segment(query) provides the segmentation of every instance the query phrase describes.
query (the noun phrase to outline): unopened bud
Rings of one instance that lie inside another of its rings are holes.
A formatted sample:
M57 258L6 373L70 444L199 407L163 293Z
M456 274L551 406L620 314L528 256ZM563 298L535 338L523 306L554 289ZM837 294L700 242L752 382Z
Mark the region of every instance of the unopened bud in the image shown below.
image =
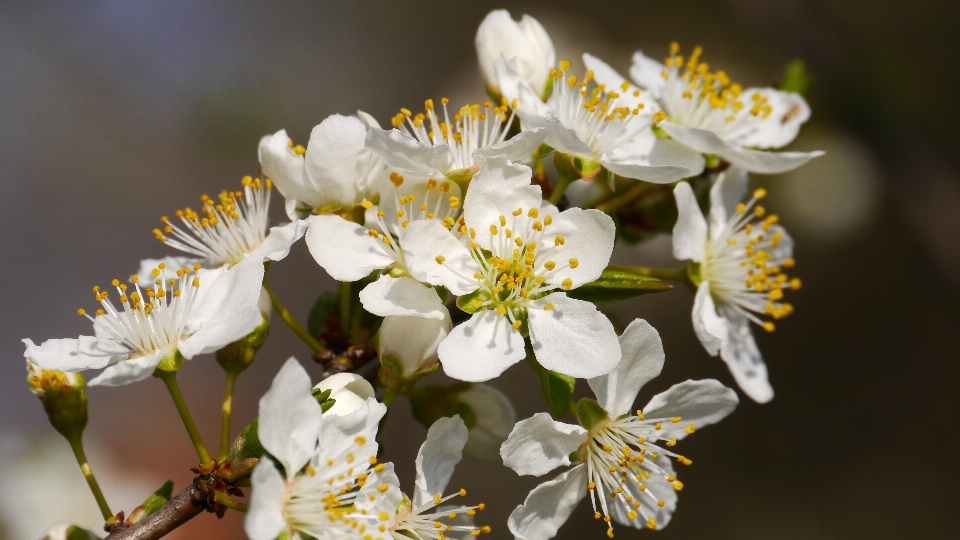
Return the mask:
M383 319L377 338L377 348L381 361L380 382L385 388L406 391L420 378L437 370L438 366L437 350L440 343L448 334L452 326L449 314L444 312L444 319L435 319L416 316L388 316Z
M376 397L372 385L361 376L353 373L338 373L323 380L315 386L313 390L330 391L328 398L334 400L334 405L326 410L325 414L340 416L349 414L357 410L365 403L367 399Z
M58 371L42 369L28 360L26 364L27 370L27 382L30 389L42 402L52 425L60 433L68 438L81 434L88 420L87 411L86 381L80 373L67 373Z
M253 361L257 352L263 344L269 332L269 314L263 316L261 324L246 336L224 347L216 352L216 360L225 371L239 373L245 370Z

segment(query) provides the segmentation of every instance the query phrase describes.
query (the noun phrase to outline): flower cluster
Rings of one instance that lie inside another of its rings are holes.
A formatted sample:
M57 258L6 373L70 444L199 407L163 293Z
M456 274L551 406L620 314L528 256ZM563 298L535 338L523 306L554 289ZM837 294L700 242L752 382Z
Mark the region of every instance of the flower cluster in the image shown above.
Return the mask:
M583 54L584 72L556 56L550 36L534 18L493 11L476 34L477 55L491 100L459 106L427 98L420 113L402 107L385 130L369 113L330 116L314 128L305 147L281 131L263 137L257 150L261 173L241 179L241 189L201 196L201 207L162 217L154 236L179 255L145 260L129 279L93 289L98 309L78 312L93 323L93 335L25 343L32 391L41 396L75 383L80 371L101 370L89 386L117 386L156 377L166 384L198 455L210 511L246 510L245 530L251 539L443 539L482 535L492 528L474 523L484 503L462 503L466 490L446 491L455 466L465 456L501 461L520 475L542 476L559 467L570 468L532 490L508 518L507 529L519 540L551 539L585 496L610 537L614 526L659 529L669 524L683 486L676 468L693 462L673 449L680 440L730 414L739 402L736 392L715 380L685 380L633 408L640 389L660 373L666 358L658 331L640 318L620 329L597 305L670 288L663 280L675 280L693 290L693 330L708 353L723 359L741 390L759 404L774 396L750 323L769 331L794 309L784 296L802 283L786 273L794 266L792 238L761 204L767 189L750 190L749 173L775 174L798 167L822 153L782 151L811 114L800 94L771 88L746 88L704 62L699 46L685 59L675 43L662 64L637 51L627 79L593 55ZM293 357L283 365L260 402L259 418L231 440L230 415L235 379L253 360L269 331L273 312L307 344L322 373L318 385ZM226 377L219 455L208 453L175 380L185 360L213 352ZM342 285L316 300L307 326L300 323L266 282L270 264L284 259L301 238L318 266ZM393 466L377 457L389 444L379 431L389 407L401 394L409 398L415 418L429 428L418 455L412 497L401 491ZM540 380L549 410L518 422L509 398L487 383L524 359ZM614 246L672 230L674 255L685 267L662 269L610 265ZM271 226L269 214L273 186L284 199L288 223ZM586 380L595 398L572 399L577 378ZM417 385L441 369L454 384ZM592 200L565 196L572 185L589 186ZM93 482L108 528L118 525ZM246 484L253 487L248 504L237 500Z

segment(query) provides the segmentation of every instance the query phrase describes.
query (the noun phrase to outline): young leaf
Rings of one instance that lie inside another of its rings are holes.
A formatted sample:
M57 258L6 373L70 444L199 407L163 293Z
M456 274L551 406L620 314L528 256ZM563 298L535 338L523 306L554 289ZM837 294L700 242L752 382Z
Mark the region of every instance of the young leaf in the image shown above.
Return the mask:
M655 278L640 275L624 270L609 269L604 270L599 279L567 292L569 297L596 303L612 302L622 300L643 294L666 291L673 287Z

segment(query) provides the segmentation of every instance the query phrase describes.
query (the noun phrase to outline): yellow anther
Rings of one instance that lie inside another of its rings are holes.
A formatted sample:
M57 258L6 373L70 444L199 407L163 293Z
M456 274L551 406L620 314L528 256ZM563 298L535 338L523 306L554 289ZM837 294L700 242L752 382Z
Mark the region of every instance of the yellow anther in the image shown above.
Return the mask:
M578 267L579 263L578 259L574 258L570 258L572 259L569 259L569 264L570 268L574 269Z
M564 237L559 235L558 234L555 238L555 246L559 246L564 245L565 241Z
M544 311L548 311L554 308L554 304L550 303L547 304L543 306Z
M548 262L544 263L544 268L546 268L546 270L551 271L555 268L556 264L554 261L546 261Z
M696 430L696 426L693 424L687 424L689 425L685 428L685 432L689 434L693 434Z
M534 218L534 219L538 217L539 213L539 212L537 208L532 208L527 212L528 217Z
M662 424L659 422L658 421L655 425L655 429L658 430L662 429Z
M495 235L498 234L499 229L498 228L496 225L492 225L491 224L490 229L491 234Z
M775 330L775 326L773 322L769 321L765 321L762 325L763 329L767 331L768 332L772 332Z
M374 204L370 201L365 199L366 200L361 201L360 205L364 208L366 209L370 209L373 205Z
M753 196L758 199L763 199L767 194L767 190L764 188L758 188L758 189L754 191Z
M672 438L666 442L666 446L671 447L675 446L677 442L677 440L676 438Z
M439 264L443 264L444 260L445 262L445 257L441 255L439 255L435 257L436 262Z
M573 283L571 279L569 278L565 278L561 284L561 285L564 289L568 289L572 288Z
M797 290L801 288L802 284L801 280L798 278L792 278L789 283L792 290Z
M77 310L78 315L82 316L86 315L86 313L85 309L81 308Z

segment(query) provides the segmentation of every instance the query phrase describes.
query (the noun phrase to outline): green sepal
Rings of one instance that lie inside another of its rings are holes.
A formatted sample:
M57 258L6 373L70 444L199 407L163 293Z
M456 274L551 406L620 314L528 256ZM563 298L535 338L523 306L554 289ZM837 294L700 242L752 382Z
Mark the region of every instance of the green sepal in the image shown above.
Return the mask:
M568 375L555 372L543 367L536 359L530 341L526 340L525 348L527 353L526 360L538 375L542 392L551 414L559 420L569 410L576 379Z
M269 332L269 319L264 316L260 325L249 334L217 351L215 357L219 365L227 372L239 373L245 370L253 361L257 352L263 344Z
M701 272L701 264L691 261L687 268L687 273L690 279L694 286L699 286L703 280Z
M581 398L577 404L577 415L580 425L589 431L598 424L608 419L608 413L601 407L597 401L589 398Z
M622 300L643 294L661 292L671 289L673 286L653 277L644 276L623 270L615 270L607 268L603 271L599 279L566 292L568 297L598 303L602 303Z
M651 129L656 136L661 139L670 139L669 134L658 125L655 124L651 126Z
M537 158L543 158L548 156L556 150L549 145L545 143L541 143L541 145L533 152L532 157Z
M503 98L497 89L493 87L488 85L486 88L486 93L493 103L500 104Z
M259 418L255 418L250 424L243 428L232 444L227 460L229 466L222 475L226 480L233 480L250 474L256 465L266 452L259 440L258 435Z
M484 289L479 289L471 293L457 297L456 304L458 308L467 313L473 314L489 308L486 307L477 307L473 304L475 300L482 304L492 299L491 293Z
M310 391L312 395L321 406L322 412L325 412L331 408L335 403L335 399L330 398L331 391L330 389L322 390L314 388Z
M791 60L785 67L783 74L777 86L779 90L783 91L796 93L804 97L809 90L811 83L811 78L804 61L800 58Z
M178 349L170 353L163 357L158 364L155 371L175 372L179 370L186 361Z
M88 421L88 414L86 386L86 381L82 374L76 373L77 384L72 386L66 385L48 390L40 398L51 425L69 441L79 441Z
M711 154L703 154L705 161L705 169L713 169L719 166L721 161L720 157L715 154Z
M573 157L571 162L574 169L583 180L592 180L599 174L602 169L600 162L592 158L578 155Z
M135 524L158 510L172 498L173 488L173 481L169 480L153 493L138 507L132 511L127 521L131 525Z
M554 89L554 77L548 77L546 82L544 85L543 91L541 96L543 101L547 101L547 99L551 96Z
M470 183L477 170L472 167L468 167L464 168L458 169L449 172L445 175L447 179L455 183L460 187L462 194L466 193Z
M407 394L411 402L411 406L413 417L428 429L439 418L459 415L466 425L468 429L474 427L477 423L476 413L467 405L458 399L459 395L471 387L472 383L463 382L447 386L432 385L414 389Z

